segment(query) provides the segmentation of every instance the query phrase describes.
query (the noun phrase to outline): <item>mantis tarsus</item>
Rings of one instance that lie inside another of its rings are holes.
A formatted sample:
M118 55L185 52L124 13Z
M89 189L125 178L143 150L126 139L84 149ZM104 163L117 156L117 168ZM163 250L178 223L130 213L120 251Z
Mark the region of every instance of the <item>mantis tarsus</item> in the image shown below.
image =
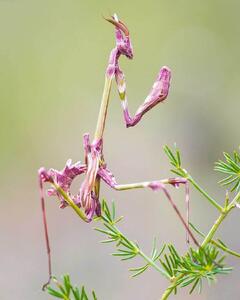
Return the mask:
M60 208L71 206L75 211L84 221L89 222L93 219L94 215L101 216L101 206L99 201L100 183L102 179L110 187L118 191L141 188L149 188L155 191L162 190L174 209L192 240L199 248L199 244L188 227L189 195L188 179L179 177L152 181L147 181L138 183L124 184L118 184L110 170L108 169L103 156L103 136L112 82L115 77L122 106L124 118L127 127L134 126L139 122L144 114L159 103L165 100L168 95L171 73L169 67L162 67L149 94L143 103L138 109L134 117L131 117L129 112L126 91L126 84L124 74L119 66L119 59L121 55L125 56L130 59L134 57L128 29L124 23L120 21L115 14L111 19L105 19L115 26L116 46L111 52L106 72L104 89L95 134L94 138L91 143L89 134L85 134L83 138L83 143L85 156L84 163L77 163L73 164L68 160L65 167L61 172L53 169L47 170L40 168L39 172L39 176L44 227L48 257L49 279L44 286L48 285L52 277L50 248L46 218L43 185L44 182L49 182L52 187L48 191L48 195L54 195L58 197L61 203ZM182 184L185 185L186 200L187 208L187 220L185 221L180 212L166 188L167 183L176 187ZM73 180L78 176L84 173L86 178L82 182L78 195L72 195L70 191L70 187Z

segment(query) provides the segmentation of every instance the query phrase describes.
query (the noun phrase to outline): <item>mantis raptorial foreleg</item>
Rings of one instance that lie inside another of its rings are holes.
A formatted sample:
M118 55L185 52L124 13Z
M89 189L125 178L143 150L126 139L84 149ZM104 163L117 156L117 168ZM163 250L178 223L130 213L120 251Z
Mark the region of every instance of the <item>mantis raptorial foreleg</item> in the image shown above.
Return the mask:
M127 127L134 126L139 122L144 114L155 106L159 103L165 100L168 95L169 88L171 76L171 72L169 68L165 66L161 68L157 77L149 94L146 98L142 105L141 104L132 118L129 112L126 91L126 84L125 77L123 72L119 66L119 58L123 55L130 59L134 58L133 57L133 51L131 43L129 36L129 32L126 26L122 22L118 20L116 15L111 19L106 19L115 25L116 47L111 51L107 71L107 75L110 79L114 74L116 81L117 85L119 94L122 102L122 107L124 115L124 119Z
M162 67L157 77L149 94L146 98L144 102L139 107L133 117L130 116L126 91L126 85L125 78L124 74L117 64L116 70L116 74L115 76L120 97L123 111L124 119L127 127L134 126L140 121L143 115L159 103L163 101L167 98L168 93L171 74L169 67Z

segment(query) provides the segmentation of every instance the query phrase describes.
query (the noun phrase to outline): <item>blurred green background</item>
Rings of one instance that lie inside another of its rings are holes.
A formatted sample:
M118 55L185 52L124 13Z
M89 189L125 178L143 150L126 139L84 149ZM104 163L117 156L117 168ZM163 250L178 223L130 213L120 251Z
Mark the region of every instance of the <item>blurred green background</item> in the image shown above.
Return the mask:
M147 114L139 125L129 130L125 129L119 101L114 85L105 134L105 158L120 183L163 178L170 175L169 166L162 150L164 144L172 145L176 142L182 152L185 166L199 182L205 188L221 202L224 197L224 190L216 184L220 177L212 171L214 161L220 158L222 151L231 151L239 146L239 130L240 88L239 73L240 65L239 16L240 2L236 0L121 1L41 0L0 0L0 80L1 102L0 151L1 189L0 245L1 269L0 274L1 300L15 299L34 300L50 299L48 295L41 292L41 286L47 276L47 264L37 181L37 171L40 166L61 169L69 157L76 161L83 158L82 136L86 131L93 135L103 87L105 69L110 49L114 46L113 28L101 18L116 12L129 26L135 53L134 61L120 60L127 78L130 109L133 113L147 94L161 65L169 65L173 74L171 88L168 100ZM90 289L95 289L100 300L140 299L158 299L168 283L152 269L136 279L129 279L128 267L137 265L142 262L123 263L110 256L113 248L99 244L102 237L92 230L93 224L83 224L70 209L60 210L56 200L50 197L47 201L49 226L52 249L54 274L71 273L74 282L84 284ZM103 186L102 194L107 200L116 200L119 214L126 216L121 228L133 239L138 241L145 251L150 251L153 236L157 237L160 245L164 242L173 242L181 252L186 250L185 233L171 208L163 197L150 191L136 191L117 193ZM181 291L175 299L239 299L239 260L228 258L228 263L235 266L235 270L228 276L219 278L219 285L211 288L206 286L202 294L189 297L186 291ZM201 196L191 189L192 208L191 219L206 233L218 214ZM234 212L221 228L218 235L235 250L240 251L239 236L239 212ZM180 207L184 209L183 192L170 189Z

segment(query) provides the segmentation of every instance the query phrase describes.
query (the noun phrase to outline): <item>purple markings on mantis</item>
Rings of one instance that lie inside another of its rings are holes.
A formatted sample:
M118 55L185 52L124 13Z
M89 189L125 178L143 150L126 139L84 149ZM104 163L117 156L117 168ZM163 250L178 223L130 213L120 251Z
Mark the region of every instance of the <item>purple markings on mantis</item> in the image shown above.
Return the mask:
M172 206L195 244L199 246L197 241L191 232L188 225L188 212L187 215L187 221L185 221L166 188L167 183L177 188L181 184L185 185L186 203L189 210L189 192L188 183L185 178L176 178L164 179L156 181L125 184L119 185L111 172L108 168L103 156L103 135L107 113L112 80L115 78L122 105L125 122L127 127L134 126L139 122L144 114L159 103L165 100L168 95L171 76L171 70L167 67L162 67L149 94L143 103L138 109L134 117L130 117L126 93L126 83L124 75L119 66L119 58L123 55L130 59L134 58L128 27L115 16L110 19L106 19L115 26L116 47L110 53L109 61L107 66L105 84L94 140L91 143L88 133L83 136L84 160L83 164L79 162L73 164L69 159L61 172L54 169L47 170L40 168L39 173L39 177L44 228L48 258L49 279L44 288L48 285L52 277L51 264L51 256L46 217L43 187L43 183L47 182L52 186L48 191L48 196L56 196L60 202L60 209L69 206L86 222L90 222L94 216L101 216L101 208L99 198L100 183L102 179L110 187L118 191L140 188L150 188L155 191L162 190ZM85 176L77 194L73 196L70 190L73 180L82 174L86 175Z
M69 205L69 202L73 203L77 206L83 210L86 216L85 221L90 222L96 211L96 215L100 215L99 201L98 197L94 193L94 187L100 164L100 160L102 155L102 142L100 141L97 143L89 144L89 136L87 133L84 137L84 142L85 156L86 164L82 164L78 162L73 165L70 159L67 161L66 165L62 171L51 169L47 171L43 168L39 169L39 174L41 182L48 182L53 185L48 191L48 196L57 196L60 201L60 208L64 208ZM75 178L83 173L86 174L85 178L80 187L78 195L72 195L70 191L71 184Z

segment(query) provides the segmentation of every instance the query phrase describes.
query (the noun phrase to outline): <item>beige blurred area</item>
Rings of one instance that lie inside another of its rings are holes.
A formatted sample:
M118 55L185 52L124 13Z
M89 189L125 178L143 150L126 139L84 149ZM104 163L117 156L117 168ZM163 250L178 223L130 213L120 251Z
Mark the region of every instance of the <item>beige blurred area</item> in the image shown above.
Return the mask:
M124 125L120 104L114 83L104 139L105 159L120 184L171 176L170 167L162 149L164 144L171 146L176 143L181 150L184 165L198 182L222 204L225 191L216 182L222 177L213 171L214 161L222 157L222 151L234 151L239 145L240 76L240 33L239 18L240 2L236 0L193 1L189 0L108 1L56 0L0 0L0 192L1 209L0 214L0 300L34 300L54 299L41 291L41 286L47 278L47 260L41 214L37 176L38 167L62 169L67 159L71 158L75 161L83 159L82 136L87 131L93 136L103 87L105 69L109 53L114 45L114 28L102 18L116 12L129 26L135 53L134 61L120 60L127 79L130 110L133 114L147 94L160 67L167 64L172 70L171 90L168 99L148 113L136 127L127 130ZM103 237L92 229L96 224L84 224L71 209L60 210L56 199L47 197L47 211L53 259L53 270L56 277L69 272L75 284L84 284L88 290L94 289L99 300L118 300L123 299L158 300L168 284L153 268L133 280L127 268L142 265L141 259L124 263L110 255L114 247L98 243ZM109 201L115 200L118 214L125 216L120 228L129 238L136 240L146 253L150 253L153 237L157 237L159 247L165 242L173 242L182 254L187 248L185 242L185 232L163 195L149 191L114 192L102 184L101 195ZM196 294L191 297L182 289L174 299L216 300L239 299L240 261L230 257L226 261L235 268L230 275L220 277L217 284L210 287L206 284L201 295ZM217 217L217 212L206 200L191 187L191 221L206 233ZM224 223L217 234L233 249L240 251L239 227L240 223L240 211L235 211ZM170 191L184 214L184 195L182 189L176 191L170 187Z

